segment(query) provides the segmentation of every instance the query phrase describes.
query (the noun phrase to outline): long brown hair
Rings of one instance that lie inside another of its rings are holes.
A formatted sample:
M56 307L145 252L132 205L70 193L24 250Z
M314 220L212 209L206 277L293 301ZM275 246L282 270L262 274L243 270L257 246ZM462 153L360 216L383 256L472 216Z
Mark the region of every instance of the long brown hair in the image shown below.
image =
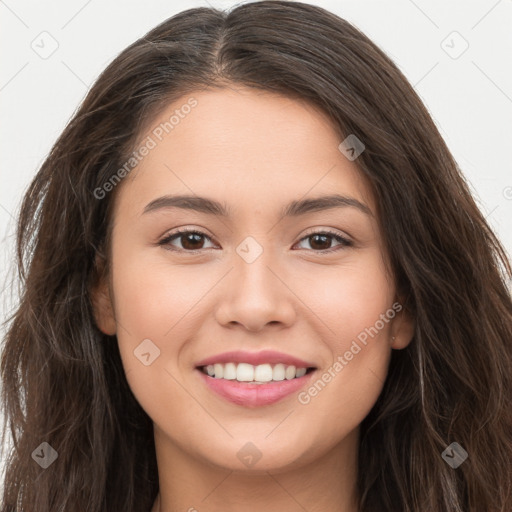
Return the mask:
M110 511L148 512L159 490L152 422L131 393L122 366L116 338L102 334L94 322L90 291L101 269L94 261L104 258L107 273L114 192L100 198L94 193L113 177L134 150L142 127L162 105L200 88L240 84L307 100L326 112L344 135L355 134L366 147L355 163L369 180L377 199L381 228L397 285L416 324L413 340L405 350L393 351L388 377L379 399L361 425L358 482L361 512L511 512L512 504L512 302L505 283L512 271L504 250L477 207L455 161L417 94L391 60L368 38L348 22L319 7L290 1L265 1L243 4L227 12L209 8L194 8L172 16L122 52L101 74L37 173L22 201L17 234L17 277L22 286L18 305L10 318L1 359L4 438L9 430L14 444L8 454L0 512ZM440 455L454 441L467 451L468 459L455 470ZM47 442L59 456L46 470L36 463L34 453L50 454Z

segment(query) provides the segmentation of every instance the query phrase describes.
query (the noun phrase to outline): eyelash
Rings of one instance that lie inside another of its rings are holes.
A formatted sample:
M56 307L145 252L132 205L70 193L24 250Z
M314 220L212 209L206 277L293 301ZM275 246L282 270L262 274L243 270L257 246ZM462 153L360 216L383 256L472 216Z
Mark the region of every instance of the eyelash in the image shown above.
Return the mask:
M313 252L322 254L330 252L334 252L353 245L351 241L335 232L327 229L328 230L317 231L311 232L307 234L298 241L300 242L315 235L329 235L337 241L341 243L339 246L332 248L320 250L309 250ZM191 234L199 235L211 240L209 236L202 232L197 230L182 230L170 234L158 242L159 247L169 245L171 241L184 235ZM191 254L196 254L207 249L188 250L177 248L169 248L168 250L180 252L185 252Z

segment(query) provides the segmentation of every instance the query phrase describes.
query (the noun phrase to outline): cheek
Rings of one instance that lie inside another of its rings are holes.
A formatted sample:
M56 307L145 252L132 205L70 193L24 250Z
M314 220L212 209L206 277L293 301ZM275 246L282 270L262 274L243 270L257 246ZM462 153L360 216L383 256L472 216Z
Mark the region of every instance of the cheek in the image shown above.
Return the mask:
M192 265L180 266L150 259L140 254L119 251L113 273L113 286L115 293L115 312L118 325L117 336L122 362L129 386L140 405L153 420L165 425L171 424L177 413L190 409L190 397L183 389L179 364L186 340L193 336L193 328L197 329L196 303L212 284L211 279L200 279Z
M177 327L187 323L179 321L190 311L193 315L193 306L211 285L211 279L201 279L197 268L192 265L182 265L170 264L161 258L157 261L139 256L131 258L127 255L118 259L113 283L116 299L116 314L119 321L126 324L126 328L136 337L148 337L152 335L159 339L166 337Z
M322 334L321 339L330 356L314 382L299 397L299 402L314 415L328 410L333 423L330 433L335 437L337 428L355 428L369 412L378 398L386 378L391 351L389 340L389 331L395 312L393 308L394 288L389 280L379 252L366 254L336 269L330 268L330 273L324 271L316 272L309 284L307 306L319 316L316 325Z
M320 266L306 273L299 269L295 281L300 288L299 294L308 308L318 317L316 325L323 325L321 332L325 336L321 336L329 345L332 352L343 353L350 345L350 341L368 328L372 327L392 305L394 297L394 287L387 273L379 251L356 252L337 266ZM379 322L379 331L387 333L390 323L386 321L384 325Z
M207 275L202 280L194 265L181 265L171 264L163 257L155 258L156 251L135 251L120 243L114 247L113 257L114 261L112 277L115 301L115 314L118 325L117 334L120 353L127 378L134 393L143 407L148 396L142 395L155 393L155 398L158 402L158 393L162 393L162 382L168 382L172 388L172 378L165 371L175 373L184 343L179 340L188 340L192 335L192 329L197 326L196 316L198 309L196 304L212 285L212 281Z

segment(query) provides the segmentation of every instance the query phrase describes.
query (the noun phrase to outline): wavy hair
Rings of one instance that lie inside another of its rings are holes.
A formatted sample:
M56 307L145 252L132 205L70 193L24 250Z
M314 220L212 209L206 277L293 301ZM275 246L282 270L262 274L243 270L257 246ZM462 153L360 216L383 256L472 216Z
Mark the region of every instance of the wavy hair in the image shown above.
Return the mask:
M152 422L131 393L123 370L116 337L103 334L94 321L91 290L101 275L108 275L113 205L117 189L99 200L94 192L113 177L134 150L142 129L162 106L193 91L237 84L305 100L326 112L343 135L355 134L367 147L355 162L370 183L376 198L381 229L398 291L408 298L405 306L415 320L414 338L405 350L393 351L386 383L374 407L361 424L358 482L361 512L508 512L512 511L512 302L506 283L512 272L506 253L477 206L459 168L418 95L390 58L356 27L324 9L304 3L277 0L241 4L229 11L206 8L189 9L169 18L120 53L101 74L45 159L23 198L17 228L16 277L21 293L8 321L1 357L3 441L8 434L13 443L7 454L0 511L148 512L159 490ZM470 456L459 468L453 470L440 455L453 442L459 443ZM43 470L32 458L44 441L58 452L58 461Z

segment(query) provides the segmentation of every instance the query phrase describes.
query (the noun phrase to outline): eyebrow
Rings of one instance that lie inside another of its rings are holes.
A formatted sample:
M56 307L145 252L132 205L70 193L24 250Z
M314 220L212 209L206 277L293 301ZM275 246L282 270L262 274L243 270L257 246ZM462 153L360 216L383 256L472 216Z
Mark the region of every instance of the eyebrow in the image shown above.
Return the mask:
M338 194L329 195L292 201L283 207L280 213L280 217L297 217L312 212L320 211L344 207L353 207L365 214L373 217L373 213L367 205L352 197L343 196ZM196 211L202 213L228 218L231 214L231 209L225 204L209 198L189 195L165 195L149 202L144 209L143 214L163 209L178 208Z

